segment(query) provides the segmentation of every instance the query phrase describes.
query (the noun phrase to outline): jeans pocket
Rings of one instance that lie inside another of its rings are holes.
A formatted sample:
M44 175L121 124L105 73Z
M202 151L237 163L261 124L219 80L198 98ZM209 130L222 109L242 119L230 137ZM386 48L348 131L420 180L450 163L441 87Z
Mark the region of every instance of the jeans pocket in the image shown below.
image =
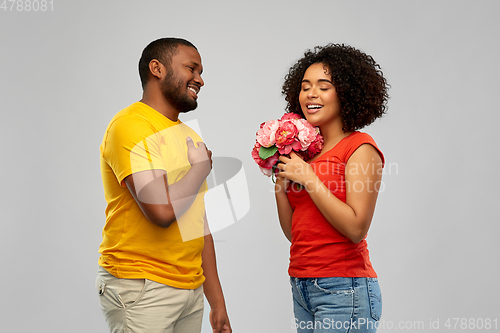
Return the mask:
M330 294L353 294L354 290L352 287L351 278L344 278L334 277L332 278L317 278L313 280L314 286L321 291Z
M367 278L368 292L370 305L370 309L371 315L374 320L379 321L381 317L382 311L382 299L380 287L377 278Z

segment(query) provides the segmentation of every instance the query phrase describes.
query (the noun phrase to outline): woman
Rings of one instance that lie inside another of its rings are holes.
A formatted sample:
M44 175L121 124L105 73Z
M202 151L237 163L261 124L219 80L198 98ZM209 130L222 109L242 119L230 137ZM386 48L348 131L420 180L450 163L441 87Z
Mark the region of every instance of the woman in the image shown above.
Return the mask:
M380 186L384 157L369 134L356 131L370 124L385 113L389 86L373 58L350 46L333 44L306 51L303 58L291 67L284 83L282 92L287 102L287 112L298 114L319 128L325 142L320 153L306 162L293 152L288 156L281 156L275 189L279 220L285 236L291 241L289 274L292 288L295 318L294 325L298 332L375 332L380 318L382 305L377 276L370 262L365 238L371 223Z

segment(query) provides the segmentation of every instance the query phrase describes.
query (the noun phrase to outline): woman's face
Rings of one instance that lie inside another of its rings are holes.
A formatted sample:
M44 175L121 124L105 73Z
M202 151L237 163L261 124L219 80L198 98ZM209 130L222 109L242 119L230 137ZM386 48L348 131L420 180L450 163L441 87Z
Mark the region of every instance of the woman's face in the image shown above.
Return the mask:
M317 63L310 66L305 73L301 85L301 90L299 96L299 100L301 107L306 119L314 126L320 126L334 122L341 122L340 113L340 106L335 88L333 84L327 67L321 63Z

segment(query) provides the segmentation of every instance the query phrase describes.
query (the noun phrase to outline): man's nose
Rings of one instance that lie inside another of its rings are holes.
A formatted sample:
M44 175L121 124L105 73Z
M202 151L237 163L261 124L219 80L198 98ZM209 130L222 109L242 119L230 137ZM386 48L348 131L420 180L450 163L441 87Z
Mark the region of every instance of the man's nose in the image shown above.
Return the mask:
M200 85L201 86L199 87L204 86L204 82L200 74L198 73L196 73L194 80L194 81Z

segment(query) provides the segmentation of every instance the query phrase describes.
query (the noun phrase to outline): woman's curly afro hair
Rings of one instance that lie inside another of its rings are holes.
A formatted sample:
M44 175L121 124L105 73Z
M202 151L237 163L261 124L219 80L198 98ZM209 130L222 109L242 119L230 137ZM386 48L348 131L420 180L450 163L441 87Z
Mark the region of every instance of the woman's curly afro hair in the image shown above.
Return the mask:
M386 112L389 86L379 66L372 57L350 46L342 44L329 44L325 46L317 46L312 50L307 50L302 58L290 68L289 72L285 77L282 92L287 103L286 108L287 112L298 114L305 118L299 102L299 94L301 90L301 82L308 67L316 63L324 64L332 78L340 104L344 132L356 131L370 124Z

